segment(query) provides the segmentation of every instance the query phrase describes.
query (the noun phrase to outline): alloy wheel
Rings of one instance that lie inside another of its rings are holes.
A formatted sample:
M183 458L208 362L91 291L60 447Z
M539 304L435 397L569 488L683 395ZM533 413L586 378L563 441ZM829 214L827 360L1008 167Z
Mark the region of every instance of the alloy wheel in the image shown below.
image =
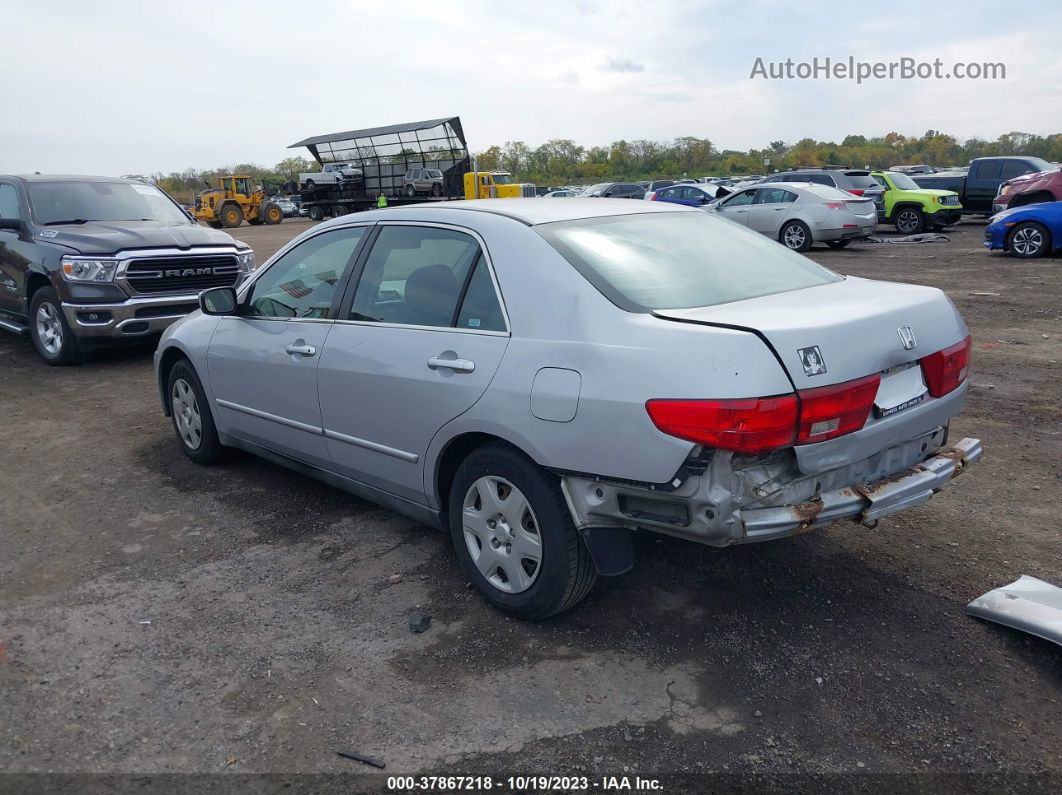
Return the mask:
M912 210L904 210L898 215L896 226L899 231L905 233L913 232L918 227L918 217L916 212Z
M202 442L202 421L195 393L187 381L179 377L174 383L171 396L171 407L179 435L184 443L192 450L197 450Z
M797 225L793 225L786 228L784 235L784 241L787 247L794 249L799 249L804 245L806 238L803 228Z
M542 541L537 520L528 501L521 491L506 479L495 476L484 476L475 481L467 491L463 504L462 516L464 540L473 563L486 580L495 588L506 593L521 593L531 587L538 577L543 555Z
M45 302L40 305L37 311L35 320L38 339L43 349L51 355L59 355L63 345L63 331L62 324L58 315L58 311L52 304Z
M1011 243L1011 247L1017 253L1023 256L1033 256L1043 247L1043 237L1040 231L1033 227L1024 227L1016 231L1013 236Z

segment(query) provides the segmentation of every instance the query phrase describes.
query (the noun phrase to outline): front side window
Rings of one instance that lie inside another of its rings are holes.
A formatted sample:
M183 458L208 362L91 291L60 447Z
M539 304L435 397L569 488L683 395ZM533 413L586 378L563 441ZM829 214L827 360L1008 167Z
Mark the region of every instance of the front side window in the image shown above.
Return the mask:
M842 277L754 231L706 213L686 212L678 213L652 213L541 224L533 228L606 297L628 312L709 306L840 281Z
M17 192L13 185L4 183L0 185L0 217L17 219L21 217Z
M483 257L477 240L466 233L443 228L410 226L384 226L374 244L358 284L349 318L353 320L405 325L446 327L454 325L460 300L472 275L472 270ZM485 315L481 312L468 318L480 320L481 326L469 325L465 327L483 328Z
M1029 173L1033 173L1034 169L1024 162L1018 161L1009 161L1004 163L1001 173L1001 178L1006 180Z
M235 192L249 197L252 191L249 179L245 178L235 179Z
M310 238L289 251L276 261L252 285L250 299L243 316L267 318L311 318L326 319L331 317L331 304L337 288L352 263L357 246L368 227L352 227L328 231Z
M723 207L727 208L751 204L756 191L754 189L744 191L733 196L733 198L727 200L723 203Z

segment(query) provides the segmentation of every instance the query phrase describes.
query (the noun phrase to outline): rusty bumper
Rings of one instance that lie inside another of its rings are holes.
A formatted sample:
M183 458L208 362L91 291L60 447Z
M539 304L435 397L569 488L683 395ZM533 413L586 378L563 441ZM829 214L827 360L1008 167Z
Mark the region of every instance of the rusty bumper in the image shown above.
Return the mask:
M820 527L839 519L849 519L869 523L888 515L926 502L949 481L982 457L982 445L979 439L965 438L950 448L942 450L916 466L871 483L859 484L823 493L815 500L797 505L741 511L740 517L746 534L738 543L769 540Z

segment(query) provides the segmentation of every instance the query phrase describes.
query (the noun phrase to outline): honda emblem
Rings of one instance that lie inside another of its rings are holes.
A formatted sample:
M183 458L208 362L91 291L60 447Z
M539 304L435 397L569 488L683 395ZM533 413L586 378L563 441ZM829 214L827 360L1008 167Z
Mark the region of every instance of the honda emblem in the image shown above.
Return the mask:
M917 346L916 338L911 327L906 325L898 328L897 331L902 345L905 350L910 350Z

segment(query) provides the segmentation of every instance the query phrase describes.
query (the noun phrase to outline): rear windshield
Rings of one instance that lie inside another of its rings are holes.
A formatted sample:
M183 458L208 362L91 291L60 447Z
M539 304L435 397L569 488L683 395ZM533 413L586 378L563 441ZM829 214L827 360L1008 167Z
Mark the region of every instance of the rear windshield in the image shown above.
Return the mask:
M834 201L838 200L843 201L853 200L854 196L847 191L829 186L816 184L805 188L810 192L826 200ZM876 181L874 187L878 187Z
M533 228L611 301L629 312L710 306L834 282L843 278L766 237L730 221L702 212L652 213L577 220L539 225Z
M846 175L851 182L853 187L857 189L877 188L881 186L879 184L870 174L860 175L847 174L849 175Z
M155 221L169 224L194 223L169 198L154 186L140 183L78 181L29 183L28 192L34 218L42 225L94 221Z

